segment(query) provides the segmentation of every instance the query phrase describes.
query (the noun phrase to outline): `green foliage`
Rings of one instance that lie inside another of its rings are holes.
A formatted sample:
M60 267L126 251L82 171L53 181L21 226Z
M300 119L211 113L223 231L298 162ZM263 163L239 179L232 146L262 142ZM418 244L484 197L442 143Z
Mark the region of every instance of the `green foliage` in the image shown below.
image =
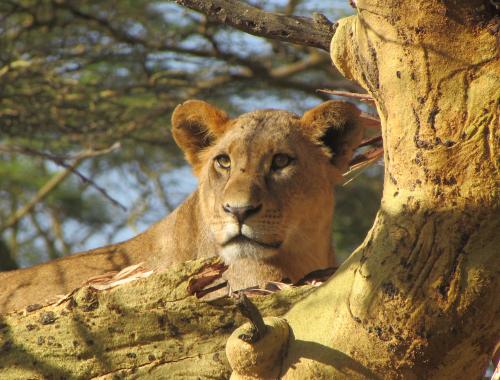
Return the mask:
M39 188L48 180L47 176L42 174L39 169L34 164L31 160L15 159L5 160L0 162L0 187L5 191L8 187L13 192L25 192L30 193L37 190Z
M235 114L261 107L285 108L299 113L328 97L315 90L326 87L353 90L354 86L347 83L332 69L328 55L309 49L253 37L227 27L213 24L202 16L170 2L138 0L84 1L10 0L0 2L0 112L0 193L0 237L9 248L10 258L23 266L79 250L127 238L166 214L194 188L195 180L183 169L184 161L169 132L170 113L177 104L189 98L205 99ZM88 159L72 174L45 197L15 225L1 229L13 214L29 201L44 185L83 151L103 149L120 142L120 151ZM274 1L257 3L270 10L309 16L313 11L324 12L333 21L346 9L333 10L318 1L292 1L288 4ZM357 240L347 232L336 236L341 251L349 250ZM366 182L356 181L351 187L359 189L359 198L374 197ZM341 229L353 227L359 242L365 227L340 221ZM336 219L351 218L352 212L345 214L340 204ZM126 213L109 201L110 197L127 207ZM356 210L362 221L365 208ZM370 225L372 216L366 216L366 223ZM315 63L307 64L312 58L319 58ZM79 175L92 180L83 182Z
M44 201L39 203L31 215L24 218L3 233L7 240L0 239L0 270L12 269L18 265L36 262L47 255L51 258L59 257L69 252L69 248L63 235L67 225L74 221L90 230L96 230L111 222L108 206L106 201L86 187L75 177L71 177L48 194ZM3 197L0 203L0 213L2 222L7 221L14 210L29 200L51 179L54 170L48 170L46 161L26 159L22 157L6 159L0 162L0 186ZM39 239L33 238L38 235ZM44 244L39 243L43 240Z

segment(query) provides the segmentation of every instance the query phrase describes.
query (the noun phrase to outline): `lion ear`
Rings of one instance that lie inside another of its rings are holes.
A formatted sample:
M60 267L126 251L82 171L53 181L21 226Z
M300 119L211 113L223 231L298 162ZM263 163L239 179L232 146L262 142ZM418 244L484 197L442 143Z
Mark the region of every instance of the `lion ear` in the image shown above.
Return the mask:
M196 172L201 163L199 157L200 151L214 143L225 131L228 125L229 118L225 112L203 101L197 100L189 100L176 107L172 115L172 131L174 139L179 147L183 150L187 160Z
M331 158L331 162L342 172L346 171L354 151L362 139L364 129L360 120L360 112L357 107L350 103L341 101L328 101L308 111L303 115L302 120L303 125L309 132L315 141L325 147Z

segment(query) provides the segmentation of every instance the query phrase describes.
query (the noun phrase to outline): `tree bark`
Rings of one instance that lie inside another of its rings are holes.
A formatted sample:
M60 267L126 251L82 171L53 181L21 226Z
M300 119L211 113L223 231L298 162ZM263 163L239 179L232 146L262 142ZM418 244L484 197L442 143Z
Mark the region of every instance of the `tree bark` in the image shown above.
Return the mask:
M263 37L317 48L328 51L331 39L334 32L334 25L323 15L316 13L313 18L283 15L264 11L240 1L234 0L176 0L176 3L200 12L217 21L231 26L250 34Z
M26 311L0 316L0 379L26 379L30 378L59 379L175 378L183 379L218 378L228 378L231 371L224 352L227 338L234 329L245 321L233 300L227 297L210 301L201 301L189 293L190 280L215 261L215 259L188 262L165 273L159 274L108 290L98 291L88 287L81 288L59 306L31 307ZM267 296L251 297L263 315L282 315L296 302L312 291L310 285L286 290Z
M457 1L453 2L422 0L412 2L361 0L357 2L358 14L340 21L331 46L331 56L338 69L346 76L357 81L375 98L382 125L385 150L385 177L382 204L374 225L365 241L341 267L332 280L294 307L286 316L294 335L284 364L283 379L326 378L349 379L472 379L481 377L500 336L500 251L499 154L499 132L500 66L498 58L498 17L489 1Z

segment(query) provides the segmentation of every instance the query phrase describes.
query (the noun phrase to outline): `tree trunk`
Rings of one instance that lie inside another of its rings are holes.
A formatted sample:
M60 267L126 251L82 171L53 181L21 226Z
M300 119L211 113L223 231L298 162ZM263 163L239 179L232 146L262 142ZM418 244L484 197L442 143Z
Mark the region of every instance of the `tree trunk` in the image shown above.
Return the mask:
M26 311L0 316L0 379L63 379L170 378L187 379L228 378L231 371L224 352L227 338L232 331L244 321L233 300L227 297L210 301L200 301L189 292L189 281L213 263L214 259L190 262L166 272L100 292L86 286L80 289L59 306L32 307ZM292 288L270 295L251 298L264 315L282 315L296 302L313 291L310 285L298 288Z
M284 365L284 379L324 378L329 379L480 379L500 337L500 269L499 132L500 65L498 58L498 23L493 6L487 1L394 1L359 0L357 4L358 14L340 21L331 46L331 56L338 69L346 76L357 81L375 98L382 123L385 152L385 177L382 204L374 225L365 241L341 267L332 280L294 307L286 316L294 335Z

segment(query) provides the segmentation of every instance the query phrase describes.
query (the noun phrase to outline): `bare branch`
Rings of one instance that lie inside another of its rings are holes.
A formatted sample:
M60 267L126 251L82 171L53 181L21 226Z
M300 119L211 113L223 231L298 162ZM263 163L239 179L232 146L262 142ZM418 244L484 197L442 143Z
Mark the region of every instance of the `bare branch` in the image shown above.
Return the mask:
M334 24L330 23L325 17L317 14L312 18L293 16L267 12L240 1L232 0L176 0L176 3L202 13L217 22L229 25L235 28L250 34L262 37L318 48L329 52L330 42L335 30Z
M28 147L0 144L0 152L9 153L20 153L32 156L38 156L50 160L56 164L67 169L80 178L83 182L88 184L94 188L113 204L126 212L126 207L118 201L111 197L104 188L100 186L91 179L86 176L70 164L66 163L65 160L70 159L76 161L83 158L83 160L97 156L107 154L120 148L120 144L115 142L111 147L100 150L93 150L91 149L81 152L75 156L71 157L67 156L58 156L36 150ZM0 227L0 231L3 231L2 227Z
M87 150L82 152L77 155L71 164L66 164L64 161L58 160L54 162L66 168L54 175L44 186L42 186L32 199L14 213L0 228L0 232L1 232L15 225L25 216L31 212L36 205L45 198L61 183L72 173L77 174L82 179L87 182L91 181L76 170L79 165L86 159L109 153L117 149L119 145L115 144L109 148L100 150ZM4 150L17 150L19 153L23 149L19 147L8 147L0 146L0 151ZM102 188L98 187L97 188L109 198L109 196ZM116 203L118 201L112 200Z
M45 185L41 187L34 197L27 203L15 212L7 221L7 222L0 227L0 232L5 230L17 224L19 221L21 219L32 211L36 204L37 204L46 197L74 170L84 159L76 159L69 167L53 176Z
M314 67L325 63L330 61L329 56L324 54L320 54L316 51L311 53L303 59L290 64L282 65L270 71L270 75L274 78L282 78L290 76Z
M243 58L233 53L220 51L211 43L213 50L183 47L176 44L171 44L165 41L160 42L142 38L130 34L125 30L113 24L111 20L104 17L85 12L78 8L70 4L65 3L58 6L71 12L73 16L84 20L93 22L98 25L112 37L117 40L132 45L141 45L152 51L165 51L205 58L216 58L245 66L256 72L262 69L262 63L257 60L252 60ZM210 36L204 35L210 40Z
M348 97L356 99L360 101L374 105L374 99L371 95L351 92L334 90L326 89L319 89L316 91L320 92L334 95L344 97Z

